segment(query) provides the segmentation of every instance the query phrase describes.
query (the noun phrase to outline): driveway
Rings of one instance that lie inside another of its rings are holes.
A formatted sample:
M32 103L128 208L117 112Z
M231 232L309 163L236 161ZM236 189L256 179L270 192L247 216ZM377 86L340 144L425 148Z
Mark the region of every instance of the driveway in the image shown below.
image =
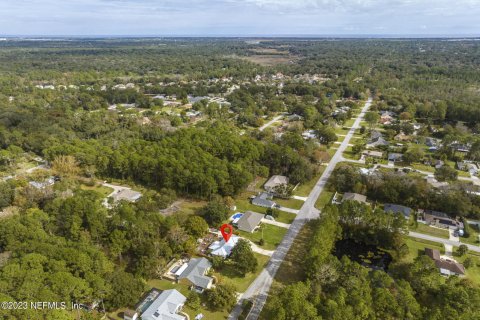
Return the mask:
M295 214L298 214L300 210L297 210L285 207L280 206L280 207L277 208L281 211L292 213Z
M306 222L319 217L320 211L315 208L316 201L326 185L328 180L335 168L338 162L344 161L342 154L347 148L356 130L360 128L360 123L368 110L372 103L372 98L369 98L365 105L333 157L323 173L310 193L307 199L279 245L273 254L266 267L252 283L242 297L230 314L228 319L234 320L238 318L242 311L242 304L244 299L249 299L253 301L254 305L247 319L248 320L257 320L267 299L270 288L277 271L283 261L296 237Z
M454 247L458 247L463 244L467 246L468 247L470 251L480 252L480 247L478 246L473 245L465 243L454 241L447 239L440 238L420 233L414 232L409 232L409 236L416 238L427 240L443 244L444 245L446 244Z
M283 222L274 221L266 219L262 219L261 222L267 224L273 225L284 228L288 229L290 228L290 224L282 223Z
M259 128L259 131L263 131L274 123L278 121L283 118L283 115L280 115L274 118L270 121Z
M242 239L243 239L249 242L251 246L253 252L255 252L264 255L268 256L272 256L274 252L274 251L264 249L259 247L253 242L248 239L242 237Z

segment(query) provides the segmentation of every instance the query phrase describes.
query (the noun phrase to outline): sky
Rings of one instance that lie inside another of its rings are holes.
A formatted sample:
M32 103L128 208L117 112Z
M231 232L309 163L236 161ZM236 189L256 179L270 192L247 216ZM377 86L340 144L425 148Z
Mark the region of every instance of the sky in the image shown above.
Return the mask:
M115 35L132 36L225 36L348 35L480 35L480 0L0 0L0 35L16 35L59 36L66 35L89 36Z

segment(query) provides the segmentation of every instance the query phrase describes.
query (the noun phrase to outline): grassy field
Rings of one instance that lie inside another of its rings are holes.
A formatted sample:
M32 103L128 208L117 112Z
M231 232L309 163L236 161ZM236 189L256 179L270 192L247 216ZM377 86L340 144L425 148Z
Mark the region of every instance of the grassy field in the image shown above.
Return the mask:
M179 205L180 209L179 211L189 214L193 214L195 213L201 208L207 204L207 202L206 201L192 200L185 200Z
M241 212L252 211L265 214L267 209L267 208L256 206L252 204L248 198L243 198L243 199L240 197L235 200L235 204L237 208L237 210L235 211Z
M297 187L297 188L293 193L294 195L301 196L305 197L309 195L311 191L314 187L325 170L326 166L319 166L318 169L318 173L309 181Z
M427 165L416 163L417 164L412 164L411 167L418 170L423 171L434 173L435 172L435 168Z
M326 187L320 195L315 204L315 207L320 210L323 209L326 205L330 203L335 192L333 191L329 191Z
M306 223L300 231L290 248L284 260L280 266L275 277L275 280L280 283L286 285L294 283L300 281L304 280L304 273L303 268L307 251L308 242L314 231L311 224Z
M471 225L470 223L469 228L469 237L460 237L460 241L466 243L475 245L479 245L479 237L480 231L477 225Z
M437 237L442 238L448 239L449 238L449 234L448 230L431 227L421 223L418 223L418 225L416 228L413 226L409 227L410 230L413 231L420 233L426 234Z
M250 240L256 244L260 247L267 250L274 250L282 240L284 236L287 231L287 229L268 224L263 224L260 229L252 233L242 231L238 230L239 235ZM259 240L262 239L262 235L263 233L264 245L262 246L259 245Z
M281 206L292 209L296 209L297 210L299 209L303 206L304 202L304 201L291 198L290 199L286 199L274 198L274 201Z
M269 261L270 257L254 253L255 257L257 258L258 264L256 271L253 273L249 273L244 277L240 276L236 270L234 266L227 263L224 268L214 273L220 283L231 283L236 287L238 292L245 292L250 285L253 281L260 273Z
M409 249L409 253L403 260L410 262L411 262L420 255L424 254L425 250L425 248L430 248L439 250L442 253L444 253L444 247L442 244L426 240L409 237L406 237L406 243Z
M278 211L278 215L275 219L276 221L288 224L291 224L295 218L296 216L295 214L282 211Z

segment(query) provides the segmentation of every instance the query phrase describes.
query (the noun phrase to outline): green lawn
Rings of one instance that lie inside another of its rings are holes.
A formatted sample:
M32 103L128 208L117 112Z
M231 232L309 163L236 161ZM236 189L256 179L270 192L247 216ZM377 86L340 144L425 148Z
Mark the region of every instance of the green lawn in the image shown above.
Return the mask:
M476 262L473 267L466 268L466 277L478 286L480 286L480 253L474 252L469 252L465 255L464 256L460 256L457 252L458 248L454 248L454 254L453 252L454 259L458 261L456 262L462 263L468 258L472 259Z
M207 202L206 201L192 200L187 199L183 201L182 202L179 207L181 212L189 214L194 214L201 208L207 204Z
M95 191L102 195L102 197L106 197L114 191L112 188L101 185L89 186L83 184L79 187L83 190L88 190Z
M294 195L301 196L305 197L309 195L311 191L314 187L325 170L326 166L319 166L318 168L318 172L312 179L305 183L298 186L296 190L294 191Z
M322 210L326 205L330 203L332 199L335 192L327 190L327 188L326 187L320 195L315 204L315 207L320 210Z
M423 171L434 173L435 172L435 168L431 166L428 166L423 164L415 163L417 164L412 164L411 167L418 170Z
M307 223L302 228L292 244L284 260L280 266L276 275L275 278L276 281L285 285L294 283L300 281L304 280L304 268L305 257L307 253L308 245L310 238L313 234L313 228L311 223Z
M299 209L303 206L304 202L304 201L291 198L290 199L286 199L274 198L274 201L281 206L292 209L296 209L297 210Z
M448 239L449 238L449 234L448 230L431 227L421 223L418 223L418 227L412 226L408 228L412 231L414 231L420 233L426 234L437 237L442 238Z
M241 212L252 211L265 214L267 209L267 208L262 207L253 205L248 198L249 197L241 199L240 197L234 201L237 208L236 210L237 212Z
M426 240L409 237L405 237L405 241L409 249L409 254L405 257L402 259L409 262L411 262L420 255L424 254L425 250L425 248L429 248L436 249L443 253L444 253L444 247L442 244Z
M238 292L245 292L250 285L253 281L260 273L266 265L270 258L267 256L254 253L255 257L257 258L258 264L256 271L253 273L249 273L244 277L240 276L236 270L235 271L235 267L227 262L225 266L221 270L214 272L215 277L216 276L220 283L231 283L236 287Z
M239 235L250 240L256 244L260 247L267 250L274 250L282 240L287 231L287 229L280 227L268 224L262 224L258 231L251 233L238 230L237 231ZM262 246L259 245L259 240L262 239L262 235L263 233L264 245Z
M282 211L278 211L278 216L276 217L275 218L276 221L288 224L291 224L295 218L296 216L295 214Z
M466 243L472 244L475 245L479 245L479 237L480 231L477 225L471 225L470 223L469 228L469 237L460 237L460 241Z

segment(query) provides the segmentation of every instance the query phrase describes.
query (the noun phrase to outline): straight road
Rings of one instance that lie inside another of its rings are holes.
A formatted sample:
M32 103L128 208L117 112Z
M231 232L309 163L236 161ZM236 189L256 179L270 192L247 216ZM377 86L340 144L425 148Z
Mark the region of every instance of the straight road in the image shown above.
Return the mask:
M244 294L231 313L228 319L235 320L241 314L243 299L249 299L253 301L254 305L247 319L248 320L257 320L266 301L274 277L296 237L306 222L319 217L320 212L315 208L315 204L319 196L323 190L337 163L344 160L342 154L347 149L348 145L356 130L360 128L360 122L361 122L372 103L372 98L369 98L353 125L323 173L312 190L283 239L273 254L266 267L252 283Z
M432 236L420 233L414 232L409 232L409 236L412 237L435 242L445 244L443 245L448 245L456 247L458 247L463 244L467 245L470 251L479 252L480 252L480 247L478 246L473 245L456 241L451 240Z

